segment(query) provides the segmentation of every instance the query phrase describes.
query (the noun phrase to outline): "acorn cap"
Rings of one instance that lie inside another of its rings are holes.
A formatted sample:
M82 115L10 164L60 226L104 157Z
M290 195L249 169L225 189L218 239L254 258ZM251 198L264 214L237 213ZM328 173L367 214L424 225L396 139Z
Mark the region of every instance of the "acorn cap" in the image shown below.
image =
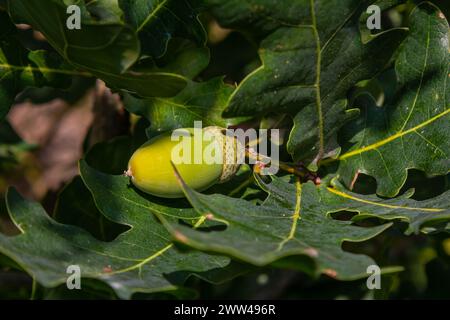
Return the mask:
M216 126L211 126L204 128L204 132L207 132L213 135L217 139L221 146L223 158L222 173L219 179L219 183L223 183L229 181L236 173L240 167L240 163L238 163L238 152L244 152L244 147L236 137L226 134L226 129Z

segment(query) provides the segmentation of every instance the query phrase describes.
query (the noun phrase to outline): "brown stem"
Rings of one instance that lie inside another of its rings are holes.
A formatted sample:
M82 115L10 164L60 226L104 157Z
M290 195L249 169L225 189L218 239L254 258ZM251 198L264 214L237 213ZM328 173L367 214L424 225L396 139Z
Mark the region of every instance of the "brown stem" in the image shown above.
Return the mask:
M266 160L266 162L270 162L272 165L275 164L282 170L291 174L293 174L299 177L303 178L307 177L308 173L304 170L300 170L293 165L286 163L287 162L276 161L272 159L271 158L257 153L251 152L247 149L246 150L246 157L257 161L262 162L262 158Z

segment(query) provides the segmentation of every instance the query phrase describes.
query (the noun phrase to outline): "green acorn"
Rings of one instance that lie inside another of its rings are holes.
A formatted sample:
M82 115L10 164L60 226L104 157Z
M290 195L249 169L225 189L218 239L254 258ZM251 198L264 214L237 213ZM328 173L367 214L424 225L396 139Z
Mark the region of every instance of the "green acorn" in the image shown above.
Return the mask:
M218 127L207 127L203 129L197 128L184 128L160 135L150 140L137 149L130 159L128 165L128 169L125 174L130 177L133 184L143 192L163 198L183 198L184 194L175 175L173 165L177 168L180 175L188 186L198 191L203 191L215 184L225 182L234 176L240 166L237 162L237 150L241 150L238 140L225 134L225 129ZM179 137L178 141L173 139L174 133Z

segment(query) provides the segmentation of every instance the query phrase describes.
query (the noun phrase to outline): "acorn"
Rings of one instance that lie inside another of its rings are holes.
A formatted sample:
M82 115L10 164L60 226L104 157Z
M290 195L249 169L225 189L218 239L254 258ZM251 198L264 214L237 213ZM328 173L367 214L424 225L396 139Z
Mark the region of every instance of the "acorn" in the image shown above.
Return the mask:
M239 169L238 152L243 149L241 145L236 138L226 134L226 129L218 127L207 127L205 128L182 128L163 134L151 139L135 151L129 161L125 175L130 177L134 186L145 193L164 198L183 198L184 194L175 174L173 166L175 166L181 177L188 186L200 192L205 190L218 183L222 183L231 179Z

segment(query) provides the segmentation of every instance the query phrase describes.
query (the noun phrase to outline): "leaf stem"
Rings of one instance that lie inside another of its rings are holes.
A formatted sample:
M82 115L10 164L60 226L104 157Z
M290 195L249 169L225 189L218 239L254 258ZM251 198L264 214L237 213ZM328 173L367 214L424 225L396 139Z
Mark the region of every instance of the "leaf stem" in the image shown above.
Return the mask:
M32 279L32 284L30 300L35 300L36 298L37 282L34 276Z
M303 169L298 169L295 164L290 164L285 162L274 160L269 157L262 155L248 149L245 150L246 156L248 159L252 159L265 165L269 163L272 165L277 165L280 169L284 171L302 178L306 178L309 174L310 173ZM263 163L263 159L265 160Z

